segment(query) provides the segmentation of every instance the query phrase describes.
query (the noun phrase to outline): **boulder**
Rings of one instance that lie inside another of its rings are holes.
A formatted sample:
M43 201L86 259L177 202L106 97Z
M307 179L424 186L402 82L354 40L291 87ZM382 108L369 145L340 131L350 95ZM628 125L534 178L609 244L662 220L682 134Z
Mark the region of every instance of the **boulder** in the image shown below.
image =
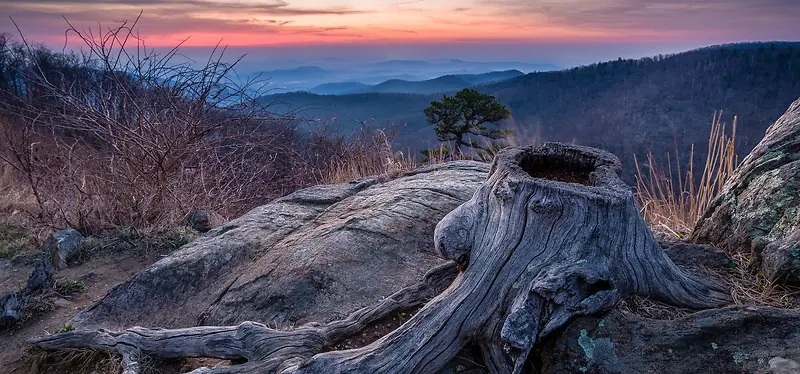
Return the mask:
M489 173L489 165L476 162L460 161L421 168L391 180L381 177L361 178L348 183L318 186L298 191L260 207L209 232L115 288L100 301L76 315L70 323L77 329L98 327L113 329L132 325L170 328L203 325L229 325L247 321L254 321L283 328L312 321L322 322L342 318L362 307L373 304L403 287L419 282L425 272L445 261L434 253L433 228L446 214L470 198Z
M762 267L765 275L770 279L785 281L794 284L800 284L800 227L797 227L793 233L781 239L775 241L767 245L763 251L762 256Z
M187 216L187 222L191 228L199 232L204 233L220 226L224 223L224 218L220 215L213 211L207 210L195 210Z
M48 241L47 246L48 251L51 255L51 259L54 267L57 269L62 269L66 268L84 239L83 235L76 230L71 228L54 231Z
M737 306L698 312L675 320L655 320L616 310L604 316L582 317L551 337L539 353L542 373L699 373L796 373L800 359L800 311L764 307L760 308Z
M800 99L797 99L779 119L768 128L763 139L741 163L699 221L691 236L692 242L713 244L726 251L743 253L756 259L764 273L773 281L800 283L800 259L797 254L797 240L788 240L794 232L800 231Z
M54 285L55 281L54 276L54 270L52 266L49 262L40 259L35 265L28 279L26 287L24 291L25 294L29 294L38 293Z
M30 305L29 301L31 297L45 293L55 284L54 274L54 270L51 264L47 261L43 260L39 260L35 265L28 279L26 286L17 292L12 292L0 297L0 330L16 326L22 321L23 315L26 311L26 307Z

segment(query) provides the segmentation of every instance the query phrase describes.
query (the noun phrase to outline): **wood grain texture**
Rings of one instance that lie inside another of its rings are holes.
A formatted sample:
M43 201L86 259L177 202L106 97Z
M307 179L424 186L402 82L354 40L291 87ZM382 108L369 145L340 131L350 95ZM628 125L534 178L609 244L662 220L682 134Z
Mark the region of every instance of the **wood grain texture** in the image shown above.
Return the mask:
M198 369L197 373L251 372L292 374L341 373L435 373L470 342L479 344L491 373L520 373L529 352L541 339L576 316L597 313L613 307L620 298L637 292L682 307L707 308L723 305L730 299L725 289L710 280L680 271L662 250L639 215L629 188L619 179L620 162L611 154L597 149L548 142L542 146L507 149L494 160L490 176L469 201L452 211L438 224L434 235L436 250L442 257L453 260L456 264L433 269L420 284L404 289L376 306L357 311L344 321L306 325L291 331L276 331L250 321L233 327L202 327L174 330L152 330L133 328L119 334L102 331L65 333L37 339L33 342L43 348L91 347L119 351L119 347L133 347L147 354L165 357L188 357L247 358L247 365ZM372 321L434 296L407 323L363 348L324 352L334 341L359 332Z

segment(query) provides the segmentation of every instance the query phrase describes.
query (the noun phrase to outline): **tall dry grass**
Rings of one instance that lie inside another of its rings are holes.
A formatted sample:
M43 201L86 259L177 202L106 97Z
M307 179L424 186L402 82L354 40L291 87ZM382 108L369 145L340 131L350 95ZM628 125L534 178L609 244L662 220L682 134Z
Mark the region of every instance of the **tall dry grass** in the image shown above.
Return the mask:
M734 117L729 133L726 124L722 122L722 113L715 112L712 118L709 136L708 149L699 182L695 180L694 146L691 148L688 165L682 166L676 150L676 156L667 155L667 166L662 168L656 161L652 154L648 154L647 162L641 165L635 157L637 175L637 189L636 198L644 217L651 225L652 230L666 234L676 238L682 238L689 235L734 172L739 162L735 149L736 117ZM783 308L800 308L800 288L771 281L765 277L749 254L734 252L729 254L732 261L730 269L719 269L711 270L724 283L729 287L734 304L742 305L769 306Z
M677 148L675 155L666 154L667 166L662 168L651 153L647 155L647 163L641 165L634 154L634 159L637 173L636 178L637 190L636 197L643 216L651 225L653 230L662 232L681 238L689 234L733 173L739 161L735 151L736 118L734 116L729 136L727 124L722 122L722 112L715 112L712 118L708 143L708 150L699 182L695 180L694 145L690 149L688 165L682 166Z
M340 183L363 177L379 175L391 177L416 168L418 162L409 152L393 151L391 143L391 136L381 129L372 133L362 132L355 135L354 139L340 147L341 151L337 154L330 155L326 163L321 183Z

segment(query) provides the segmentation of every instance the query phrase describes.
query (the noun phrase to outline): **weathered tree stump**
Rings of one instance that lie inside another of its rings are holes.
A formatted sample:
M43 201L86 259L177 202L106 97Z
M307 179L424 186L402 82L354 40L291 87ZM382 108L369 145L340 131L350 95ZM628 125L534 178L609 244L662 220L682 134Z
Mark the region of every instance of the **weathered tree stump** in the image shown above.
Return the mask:
M683 307L706 308L723 305L730 297L716 282L680 271L666 256L639 215L630 190L619 178L620 163L613 155L596 149L548 142L544 146L507 149L495 158L490 177L476 192L471 200L451 212L438 224L434 237L437 251L446 258L454 260L460 272L445 291L437 292L452 279L456 266L434 268L419 285L401 291L375 306L356 312L347 319L324 325L308 324L291 331L277 331L249 321L233 327L201 327L172 330L151 330L136 327L123 332L94 331L65 333L35 339L34 344L46 349L90 347L121 352L127 373L137 373L137 354L146 354L164 357L211 357L227 359L246 358L248 363L230 367L201 368L195 373L436 373L468 343L479 344L491 373L520 373L528 354L540 339L569 321L574 316L596 313L614 306L620 298L637 293ZM327 351L335 342L358 332L371 322L436 295L403 326L363 348L340 351Z
M742 162L717 196L694 230L691 239L696 242L711 243L726 251L752 254L767 277L775 281L783 281L800 284L800 99L797 99L777 121L768 128L764 138Z

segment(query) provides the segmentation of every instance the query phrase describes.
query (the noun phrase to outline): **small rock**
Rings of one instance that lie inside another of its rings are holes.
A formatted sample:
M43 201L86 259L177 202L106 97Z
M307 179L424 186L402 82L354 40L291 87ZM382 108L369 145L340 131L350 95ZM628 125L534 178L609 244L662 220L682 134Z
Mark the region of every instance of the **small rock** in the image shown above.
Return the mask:
M695 267L702 266L714 269L718 269L731 267L734 263L727 253L712 246L708 245L679 242L671 242L669 247L665 248L665 253L676 265L684 267Z
M76 229L64 229L55 231L52 233L47 245L48 252L51 254L51 258L54 265L58 269L62 269L68 267L68 261L72 259L84 238Z
M45 288L52 286L54 282L54 270L52 266L49 262L42 260L38 260L28 280L25 292L27 294L35 293Z
M15 325L20 320L21 312L24 306L24 299L19 296L15 291L0 298L0 329Z
M762 252L762 269L765 275L769 280L793 284L800 284L800 228L792 234L780 240L777 240L767 245Z
M64 308L68 308L74 305L74 303L68 300L61 298L57 298L54 300L54 304L60 307Z
M199 232L206 232L218 227L224 223L223 217L213 211L207 210L196 210L187 216L187 221L191 228Z
M775 357L769 360L769 374L796 374L800 373L800 365L796 361L790 360L785 359L781 357Z

